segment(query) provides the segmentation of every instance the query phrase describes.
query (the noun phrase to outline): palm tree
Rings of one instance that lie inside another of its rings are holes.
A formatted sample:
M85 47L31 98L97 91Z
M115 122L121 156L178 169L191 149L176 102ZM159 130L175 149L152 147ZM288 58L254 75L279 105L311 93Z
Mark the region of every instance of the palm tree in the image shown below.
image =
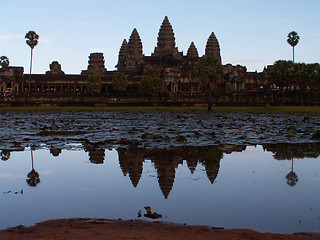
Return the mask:
M26 34L25 38L27 39L26 41L27 45L29 45L31 49L31 55L30 68L29 81L28 86L29 84L28 91L28 96L30 95L31 81L32 64L33 54L33 49L38 43L39 35L35 33L37 32L31 31L30 31Z
M1 56L0 59L0 66L3 68L7 68L9 65L9 61L8 57L4 56Z
M207 90L208 102L208 112L212 112L212 104L211 97L213 92L216 92L218 83L220 83L221 80L223 75L223 70L222 65L220 60L213 56L203 56L199 61L197 68L197 74L200 80L202 87L206 92Z
M289 33L287 37L288 37L287 41L293 48L293 64L294 62L294 48L298 43L300 39L299 35L294 31L293 31Z

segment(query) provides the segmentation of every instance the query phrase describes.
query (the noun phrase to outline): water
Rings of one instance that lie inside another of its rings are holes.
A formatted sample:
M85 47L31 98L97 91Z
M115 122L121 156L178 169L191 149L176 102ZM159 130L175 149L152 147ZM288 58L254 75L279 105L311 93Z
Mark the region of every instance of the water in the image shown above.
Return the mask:
M246 146L227 145L196 147L175 147L159 150L131 148L107 149L92 149L84 147L85 150L45 149L37 148L31 152L30 147L21 151L1 151L0 172L0 209L1 213L0 228L10 227L22 224L29 225L48 219L81 217L121 219L137 219L139 210L143 211L141 219L150 220L143 216L145 206L151 206L152 210L164 216L158 220L197 225L202 224L227 228L250 228L264 232L290 233L303 231L320 232L320 157L319 144L268 145ZM32 157L34 171L40 175L31 181L27 175L32 169ZM285 177L292 171L291 178Z

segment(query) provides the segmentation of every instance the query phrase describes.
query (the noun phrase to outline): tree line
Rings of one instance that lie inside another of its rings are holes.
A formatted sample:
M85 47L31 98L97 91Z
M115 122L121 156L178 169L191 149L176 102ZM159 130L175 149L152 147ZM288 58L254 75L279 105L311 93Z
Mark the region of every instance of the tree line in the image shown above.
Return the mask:
M302 91L309 90L320 90L320 63L305 64L307 63L294 63L291 61L281 60L277 60L274 64L271 69L270 76L273 82L282 89L293 90L298 90Z

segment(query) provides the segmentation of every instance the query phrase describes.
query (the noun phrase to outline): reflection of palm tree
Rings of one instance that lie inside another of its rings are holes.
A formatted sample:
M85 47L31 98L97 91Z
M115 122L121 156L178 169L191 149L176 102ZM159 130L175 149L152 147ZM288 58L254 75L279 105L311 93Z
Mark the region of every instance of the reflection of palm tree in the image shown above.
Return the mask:
M292 159L292 167L290 172L286 175L287 183L290 186L295 186L298 181L298 177L296 173L293 170L293 157Z
M40 180L38 172L35 171L34 166L33 156L32 149L31 150L31 154L32 166L32 170L28 173L27 177L29 178L26 180L29 186L33 187L37 186L38 183L40 183Z
M6 150L2 150L0 154L1 156L1 160L6 161L10 159L10 151Z

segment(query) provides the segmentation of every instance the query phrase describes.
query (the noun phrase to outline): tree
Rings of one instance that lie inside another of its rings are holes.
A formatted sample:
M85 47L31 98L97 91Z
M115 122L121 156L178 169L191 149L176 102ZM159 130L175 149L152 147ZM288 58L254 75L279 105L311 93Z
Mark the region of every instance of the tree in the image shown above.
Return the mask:
M270 76L273 81L279 86L282 87L286 87L294 84L293 79L294 77L295 79L294 69L294 65L292 61L279 60L275 62L270 73Z
M312 99L312 95L311 92L319 89L320 83L320 64L316 63L311 64L299 63L294 63L291 61L278 60L274 64L270 72L270 76L274 83L281 87L281 90L286 89L284 94L287 94L289 88L291 90L299 91L300 95L300 103L303 104L306 96L308 97L308 102L310 103Z
M217 92L217 86L219 82L220 84L223 74L223 69L220 60L213 56L203 56L199 61L197 68L197 74L199 78L203 90L206 91L208 99L208 112L212 112L212 100L211 98L212 94Z
M29 81L28 86L29 84L28 91L28 95L30 95L31 81L32 65L33 55L33 51L34 47L38 44L39 36L36 32L32 31L30 31L26 34L25 38L27 39L26 41L27 45L29 45L31 49L31 53L30 68Z
M9 59L5 56L1 56L0 59L0 66L4 69L8 67L9 65Z
M298 43L300 39L299 35L294 31L293 31L289 33L287 37L287 42L292 46L293 50L293 64L294 62L294 48Z
M146 73L142 78L140 84L140 88L139 86L140 93L151 96L154 96L159 95L163 93L165 89L164 85L164 81L161 77L159 71L155 69L148 69Z
M101 78L97 75L89 75L89 76L87 80L87 84L90 90L91 91L96 93L100 93L101 87Z
M113 77L112 82L113 88L117 91L125 91L128 84L128 80L126 75L125 74L121 72L117 72Z

